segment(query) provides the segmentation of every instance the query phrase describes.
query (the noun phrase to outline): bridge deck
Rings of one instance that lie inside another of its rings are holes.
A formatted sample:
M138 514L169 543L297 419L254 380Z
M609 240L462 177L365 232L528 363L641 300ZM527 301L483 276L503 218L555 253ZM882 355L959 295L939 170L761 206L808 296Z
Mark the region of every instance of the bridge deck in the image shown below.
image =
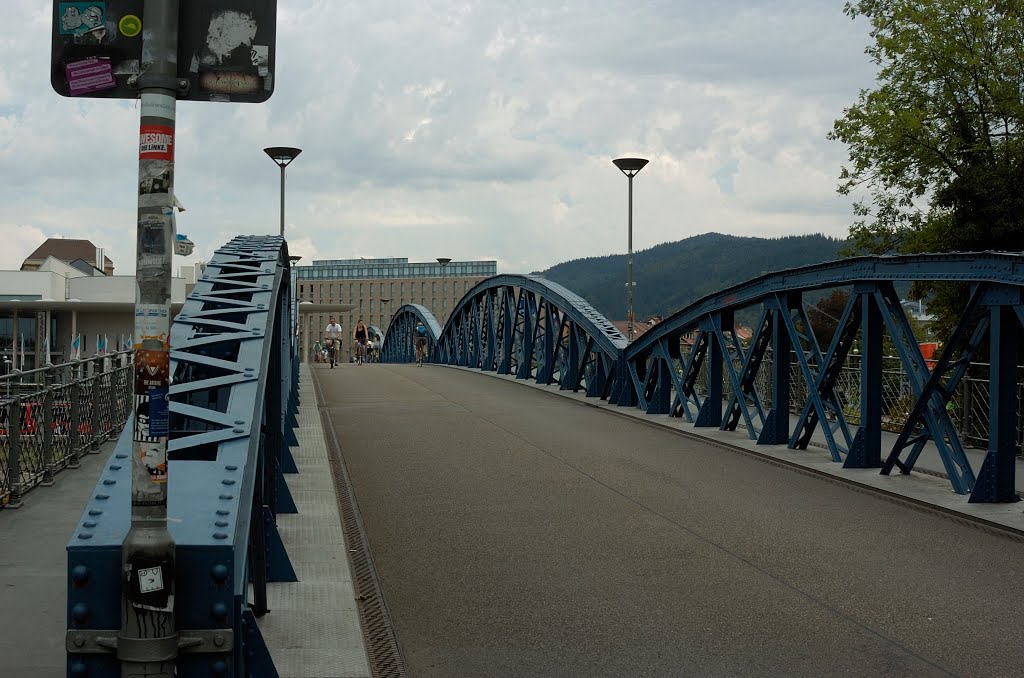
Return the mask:
M350 472L384 592L411 676L837 675L1017 675L1024 662L1024 613L1015 589L1024 569L1024 544L933 513L720 448L503 381L460 370L383 365L344 366L339 370L316 370Z

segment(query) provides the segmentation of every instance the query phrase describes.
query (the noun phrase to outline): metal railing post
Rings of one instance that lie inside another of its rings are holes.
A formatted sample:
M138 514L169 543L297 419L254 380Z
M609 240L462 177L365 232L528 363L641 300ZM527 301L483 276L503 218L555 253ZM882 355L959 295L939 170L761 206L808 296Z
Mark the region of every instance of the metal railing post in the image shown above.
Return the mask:
M9 441L8 474L11 485L11 493L6 508L15 509L22 507L24 503L22 499L23 485L21 475L20 454L21 400L16 396L8 402L8 435Z
M41 483L44 486L52 486L54 482L53 437L53 426L54 422L53 411L53 366L49 366L43 373L43 384L44 388L43 401L43 475Z
M99 404L101 391L100 386L100 377L96 359L93 359L88 362L91 380L90 427L91 425L89 453L98 453L99 449L100 433L100 408Z
M74 361L70 367L70 378L68 387L69 399L69 443L70 447L68 464L68 468L79 468L81 456L80 443L80 429L82 417L80 411L80 361Z

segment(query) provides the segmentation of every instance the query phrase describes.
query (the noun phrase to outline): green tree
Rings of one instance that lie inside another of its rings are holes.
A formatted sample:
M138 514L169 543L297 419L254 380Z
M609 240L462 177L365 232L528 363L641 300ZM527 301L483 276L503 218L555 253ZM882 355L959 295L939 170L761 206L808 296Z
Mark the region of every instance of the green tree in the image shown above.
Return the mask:
M862 0L845 4L845 14L870 20L872 44L864 50L879 69L876 89L861 91L858 101L837 120L829 137L849 146L849 164L841 169L838 189L841 194L867 194L855 202L855 218L845 253L927 252L986 250L1021 250L1024 242L1024 117L1024 0ZM931 297L930 309L937 315L936 333L944 337L957 317L966 295L963 285L919 285L912 294Z

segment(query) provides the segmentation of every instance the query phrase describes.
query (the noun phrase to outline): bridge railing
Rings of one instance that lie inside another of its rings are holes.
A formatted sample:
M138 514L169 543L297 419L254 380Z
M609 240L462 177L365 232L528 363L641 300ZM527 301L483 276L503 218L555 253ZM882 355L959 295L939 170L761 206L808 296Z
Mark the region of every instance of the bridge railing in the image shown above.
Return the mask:
M955 427L965 445L975 448L985 449L988 444L990 412L988 391L990 364L981 362L973 362L968 365L967 372L951 394L948 410ZM882 402L881 413L883 430L898 434L915 403L912 384L898 356L885 356L882 360ZM835 387L835 394L849 425L860 425L861 356L851 354L843 366ZM808 396L806 383L802 379L800 363L792 356L790 362L791 398L789 413L799 415ZM769 348L754 382L765 407L771 407L771 364L774 359ZM1017 366L1017 446L1024 446L1024 367ZM702 395L707 393L707 372L701 372L694 386ZM734 393L730 377L723 375L723 393L727 403ZM690 346L681 348L681 356L684 361L690 356ZM738 361L734 363L734 369L739 370L742 366ZM1018 455L1024 454L1024 450L1018 449ZM741 420L739 427L746 428Z
M174 590L177 676L274 676L278 675L254 619L268 611L267 582L296 580L277 528L276 515L296 510L281 473L295 469L287 444L293 438L294 406L289 260L285 242L280 237L238 237L217 251L172 325L167 525L176 544ZM131 452L135 416L131 416L68 544L68 675L121 676L118 654L133 651L133 645L121 643L122 612L131 610L122 598L121 547L131 523Z
M81 360L0 376L0 506L19 507L25 493L36 486L52 484L55 473L65 468L76 468L83 454L97 449L99 443L118 434L129 415L132 389L131 380L131 352L116 352Z

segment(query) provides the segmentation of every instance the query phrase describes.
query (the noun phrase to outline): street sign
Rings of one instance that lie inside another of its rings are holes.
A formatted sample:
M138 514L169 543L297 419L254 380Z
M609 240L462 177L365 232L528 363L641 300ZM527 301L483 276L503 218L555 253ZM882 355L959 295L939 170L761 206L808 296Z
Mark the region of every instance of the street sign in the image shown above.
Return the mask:
M180 3L178 22L178 80L188 85L178 93L178 100L206 101L264 102L272 95L274 86L277 0L190 0ZM54 0L51 61L51 86L61 96L76 97L138 99L137 77L151 60L142 50L146 24L143 10L144 0L116 0L76 2Z

